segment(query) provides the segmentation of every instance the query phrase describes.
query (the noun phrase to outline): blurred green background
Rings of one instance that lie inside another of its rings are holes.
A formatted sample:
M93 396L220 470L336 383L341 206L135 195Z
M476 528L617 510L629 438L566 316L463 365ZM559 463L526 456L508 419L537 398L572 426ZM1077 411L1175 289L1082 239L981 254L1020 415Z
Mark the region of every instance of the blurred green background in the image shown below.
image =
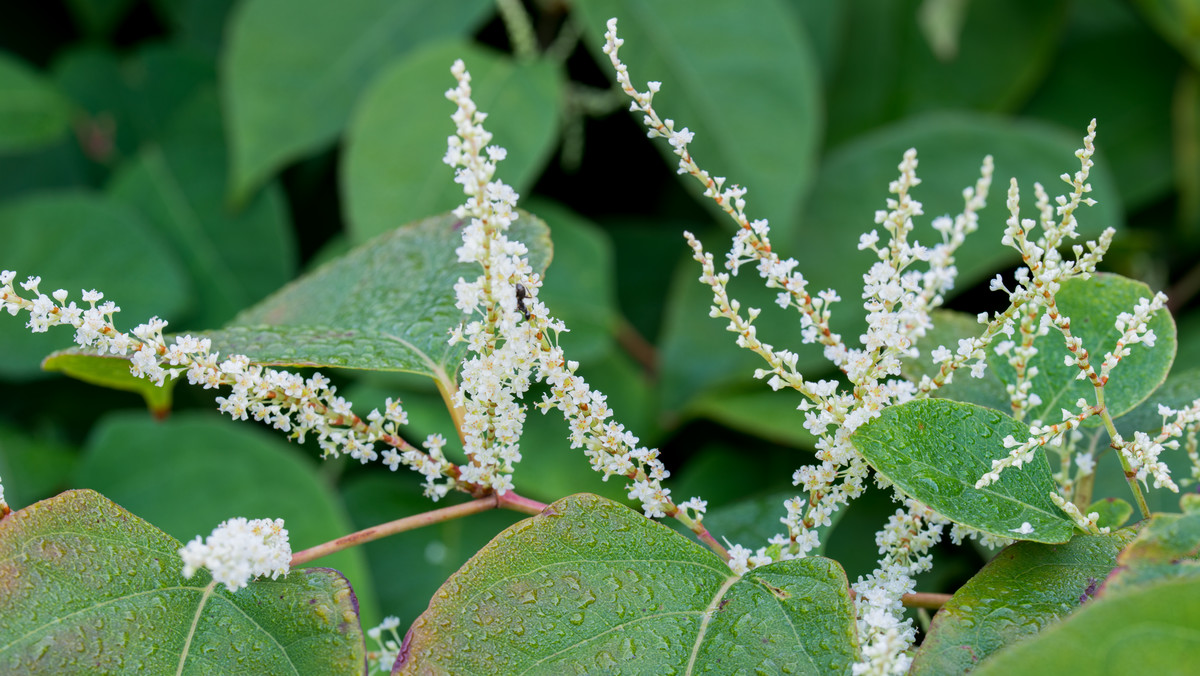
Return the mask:
M1181 335L1173 385L1194 397L1200 356L1200 81L1200 5L1194 3L1039 0L757 0L753 3L530 0L507 19L487 0L248 0L73 0L15 5L0 24L0 268L43 276L42 290L98 288L122 307L117 324L126 328L159 314L177 331L217 328L304 271L386 231L450 209L462 200L441 158L452 127L449 64L463 57L496 142L510 151L498 174L522 194L521 206L548 222L556 250L541 297L573 329L561 342L630 429L663 451L675 496L706 496L730 538L774 532L792 471L809 460L811 443L791 398L749 378L756 363L714 319L680 231L695 231L719 257L731 225L676 172L666 143L651 143L617 92L601 48L606 18L617 15L634 83L663 81L656 108L696 132L693 155L710 173L750 187L748 214L771 221L776 251L795 258L814 287L840 290L834 327L850 338L861 332L856 290L871 257L855 248L859 234L871 228L905 148L918 148L926 217L957 213L986 153L995 155L997 180L979 232L961 252L958 310L990 308L985 279L1014 265L1013 253L996 245L1006 217L1002 193L1014 175L1028 196L1036 180L1058 195L1090 118L1099 119L1093 207L1079 214L1084 233L1119 228L1106 268L1169 291ZM41 371L41 359L71 342L68 330L33 336L13 320L0 323L0 472L10 504L19 508L69 487L92 487L184 541L233 515L286 518L295 549L428 508L414 476L331 460L255 425L221 420L208 393L179 387L171 416L157 421L137 395L104 389ZM486 514L378 542L322 563L344 570L356 588L369 627L384 611L411 622L443 579L516 515ZM584 490L621 497L617 482L603 483L566 444L562 421L531 415L517 490L543 502ZM362 413L399 392L412 412L412 440L449 426L439 398L425 379L344 370L333 375ZM872 492L838 522L827 549L854 577L870 570L875 556L871 537L895 506ZM733 287L748 303L767 308L758 325L767 342L799 349L797 317L773 311L773 296L741 277ZM986 554L944 544L922 591L952 590L976 569ZM818 351L800 349L802 367L815 377L826 369Z

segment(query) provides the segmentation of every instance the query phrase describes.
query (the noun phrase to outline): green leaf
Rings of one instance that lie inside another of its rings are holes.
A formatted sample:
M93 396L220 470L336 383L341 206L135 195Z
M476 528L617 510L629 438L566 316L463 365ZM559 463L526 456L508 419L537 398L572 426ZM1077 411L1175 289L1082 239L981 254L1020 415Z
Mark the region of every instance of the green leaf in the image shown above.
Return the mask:
M1027 673L1112 675L1137 673L1170 674L1188 674L1194 672L1196 656L1200 651L1200 579L1189 579L1139 587L1127 593L1098 599L1057 625L1047 628L1034 637L1001 652L971 673L977 676L996 676Z
M203 571L190 580L182 578L181 543L96 492L73 490L20 511L0 522L0 579L7 581L0 599L0 636L8 637L0 651L0 668L9 673L35 674L144 672L153 673L290 673L361 674L365 655L353 592L344 577L327 569L294 569L285 579L257 581L235 594L206 587L212 578Z
M873 0L850 3L848 25L855 28L845 32L840 47L841 58L837 74L829 88L829 139L838 144L870 129L926 111L951 109L1002 112L1017 109L1037 86L1054 60L1069 3L1064 0L1013 0L1001 3L970 3L958 39L958 49L951 59L939 58L920 30L918 7L926 8L930 3Z
M1132 312L1140 298L1151 299L1154 294L1146 284L1113 274L1100 273L1087 280L1075 279L1065 282L1057 296L1057 306L1062 315L1071 318L1071 333L1080 338L1093 366L1098 372L1106 354L1114 348L1121 334L1113 325L1119 313ZM1165 381L1176 351L1176 330L1171 313L1164 309L1155 314L1148 324L1158 337L1153 349L1141 344L1130 346L1131 352L1113 370L1105 388L1105 404L1111 416L1117 418L1131 410L1145 399ZM1039 370L1032 389L1043 399L1042 406L1029 409L1029 418L1058 423L1062 419L1060 409L1076 410L1075 403L1080 397L1094 403L1094 388L1088 380L1077 380L1078 367L1066 364L1064 358L1070 354L1064 345L1061 334L1051 328L1050 333L1037 341L1038 354L1029 362ZM989 366L1005 384L1015 382L1015 371L1006 359L993 356L989 361ZM1098 427L1104 423L1098 415L1084 421L1083 426Z
M815 56L805 33L783 1L759 0L751 12L739 5L718 0L698 0L649 6L635 0L588 0L574 5L581 15L584 36L604 73L614 79L608 56L601 53L605 23L611 16L619 19L619 35L625 42L619 56L628 67L635 87L644 91L647 80L665 83L654 103L661 118L672 118L696 133L689 152L706 171L749 188L749 217L768 219L779 232L795 230L803 197L810 186L822 128L820 78ZM682 176L689 192L717 214L718 207L701 194L703 189L691 176ZM666 142L659 138L655 144L673 170L678 161ZM721 214L721 222L733 228L732 221ZM635 113L639 126L643 114Z
M155 316L170 318L185 306L187 282L171 249L136 214L120 203L87 193L67 191L32 195L0 205L0 241L5 242L0 254L0 269L16 270L19 281L30 275L43 277L39 289L47 295L62 287L78 305L81 289L98 289L123 310L115 317L118 327L131 327ZM0 324L0 373L9 378L36 378L44 355L73 343L69 327L53 327L48 335L32 334L23 326L28 317L24 313L19 317L4 316Z
M397 3L390 0L361 0L333 5L317 0L253 0L239 4L230 18L221 69L230 138L232 163L230 190L235 201L240 202L283 165L331 142L341 133L360 94L383 67L394 58L438 38L468 35L492 8L486 0L447 3L436 0Z
M935 615L926 638L913 660L912 676L964 674L1001 648L1037 633L1068 615L1093 596L1099 585L1116 566L1118 553L1133 537L1132 531L1122 531L1108 535L1078 535L1065 544L1055 545L1021 542L1002 551L958 591Z
M9 55L0 52L0 155L30 150L48 146L65 135L69 127L71 111L71 104L55 86L25 64Z
M168 534L185 542L197 535L206 535L222 521L234 517L284 519L295 551L335 539L352 531L349 519L329 484L319 475L316 463L302 455L318 452L287 443L277 435L245 425L236 424L213 413L181 413L161 422L136 413L120 413L107 416L93 431L71 485L96 490L151 521ZM360 604L375 606L361 550L347 549L318 560L316 564L336 568L355 582Z
M59 372L86 383L117 390L132 392L143 397L150 412L157 416L165 416L171 410L173 390L177 381L174 377L166 379L162 388L147 379L134 377L130 371L130 360L124 357L108 355L97 355L92 351L84 351L77 347L51 353L41 364L44 371Z
M259 304L239 314L227 328L206 334L223 354L245 354L255 363L276 365L329 366L353 369L405 371L440 379L454 373L466 349L463 344L448 345L449 331L465 318L455 306L454 284L460 277L472 279L480 273L477 264L458 263L455 249L461 245L461 221L448 214L410 224L382 235L293 282ZM509 237L527 244L532 268L540 273L548 265L551 248L545 223L524 212L509 231Z
M927 505L949 519L996 536L1050 543L1066 542L1073 535L1074 525L1048 497L1057 490L1042 448L1037 450L1033 461L1002 471L999 480L980 490L974 487L979 478L991 469L991 461L1009 456L1002 442L1009 434L1019 441L1030 438L1028 426L998 412L971 404L925 399L884 408L879 417L860 427L851 437L852 443L874 468L899 487L906 495ZM1013 535L1026 522L1034 531L1018 536Z
M1133 506L1128 502L1117 498L1107 497L1096 501L1082 511L1086 514L1096 513L1100 515L1096 525L1100 528L1107 528L1114 530L1121 528L1127 523L1133 512Z
M1121 554L1118 560L1121 566L1108 580L1104 589L1105 594L1119 593L1136 586L1158 583L1167 580L1186 578L1200 579L1200 502L1195 494L1186 494L1180 503L1185 513L1156 513L1143 525L1136 538Z
M179 112L159 143L146 145L131 162L124 163L107 190L111 196L139 210L171 243L184 261L197 291L196 312L189 325L198 328L217 327L230 319L239 311L280 287L294 275L296 247L289 224L283 190L273 183L235 213L222 205L226 181L226 162L219 104L214 88L201 91Z
M832 560L814 557L767 565L738 579L718 557L674 532L624 507L593 495L564 497L537 516L508 528L449 579L410 630L399 666L400 673L447 671L452 673L633 671L654 673L706 671L825 674L848 673L855 656L854 615L844 574Z
M832 327L852 348L864 328L865 311L855 299L861 294L862 276L876 259L871 251L858 251L858 236L875 228L874 212L886 208L887 187L898 175L896 167L908 147L919 150L921 184L912 195L923 203L924 219L918 219L912 238L927 243L938 234L928 225L936 215L960 213L963 208L962 189L975 184L984 155L993 154L996 166L989 207L980 212L979 230L957 251L958 289L968 288L1018 260L1016 252L999 244L1008 214L1003 204L1008 177L1017 176L1026 199L1026 215L1032 216L1032 185L1037 180L1054 192L1062 173L1079 169L1073 153L1081 144L1083 129L1066 133L1044 126L971 113L940 113L923 115L858 138L832 152L826 159L810 193L801 230L790 236L773 238L773 248L781 257L795 257L812 293L831 287L845 300L832 306ZM712 291L696 281L700 267L692 260L674 281L661 344L664 409L677 411L709 388L748 383L754 368L763 364L755 355L738 355L725 323L708 317ZM799 314L775 307L776 292L764 289L758 277L747 270L730 284L731 295L742 300L742 306L764 309L755 323L762 341L798 353L798 368L808 377L819 377L831 369L818 346L798 344ZM1105 165L1096 165L1088 178L1099 204L1077 212L1082 238L1094 238L1106 227L1120 228L1122 215L1114 182ZM719 259L728 248L728 239L706 237L705 246ZM753 205L753 184L748 198Z
M441 161L446 152L446 138L455 132L451 116L455 106L443 94L456 83L449 69L456 59L462 59L472 76L472 98L480 110L487 113L486 125L496 144L508 150L507 158L498 164L497 176L522 194L529 190L548 159L557 137L562 75L558 65L547 60L521 64L505 56L458 39L430 44L393 62L377 77L363 95L347 131L347 145L341 181L349 227L357 243L408 222L451 210L463 202L462 186L453 181L454 172Z

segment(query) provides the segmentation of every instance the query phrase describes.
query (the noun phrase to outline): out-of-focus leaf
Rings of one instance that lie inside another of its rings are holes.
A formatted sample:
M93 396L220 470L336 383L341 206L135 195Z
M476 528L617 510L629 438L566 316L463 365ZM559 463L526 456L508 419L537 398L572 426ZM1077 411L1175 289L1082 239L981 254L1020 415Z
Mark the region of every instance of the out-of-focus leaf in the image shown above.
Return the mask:
M862 0L850 3L847 24L853 28L843 35L840 65L829 90L829 140L841 143L867 131L925 111L952 109L998 112L1015 110L1029 96L1050 67L1055 55L1069 5L1065 0L1017 0L1001 3L969 2L954 58L943 60L936 53L919 27L919 8L930 3L917 1Z
M472 98L480 110L487 113L486 128L494 137L494 143L507 149L507 159L498 163L497 176L521 194L527 193L548 159L557 137L562 75L557 65L545 60L521 64L508 57L459 39L436 42L392 62L366 90L348 128L345 163L341 178L348 223L355 242L361 242L405 223L451 210L465 201L461 185L455 182L453 170L443 164L447 138L455 132L451 116L455 106L443 94L456 85L449 69L456 59L462 59L472 77Z
M850 4L839 0L789 0L788 5L808 37L813 49L823 80L828 83L833 77L840 62L842 45L848 23Z
M810 185L823 122L819 74L816 59L807 37L786 5L778 0L761 0L749 6L706 0L650 6L632 0L588 0L575 4L585 26L584 35L604 72L612 74L608 56L601 53L605 23L611 16L619 19L619 35L625 42L619 55L628 68L635 87L644 91L648 80L666 83L654 103L659 114L696 133L689 152L704 169L750 189L750 218L767 218L778 231L795 231L803 197ZM692 194L717 213L717 206L701 194L703 189L691 176L682 176ZM673 169L679 161L661 138L656 144ZM721 222L733 228L732 221L721 214Z
M94 37L102 38L110 34L116 27L134 3L134 0L68 0L68 4L77 23L86 33Z
M198 89L215 82L215 68L211 62L196 54L175 44L149 44L123 59L107 49L93 46L81 47L68 51L54 64L54 79L87 112L87 118L80 122L79 142L87 156L100 163L108 163L135 154L142 145L158 139L178 110L190 100Z
M39 290L47 295L62 287L78 305L81 289L99 289L123 311L114 318L119 328L127 330L153 316L170 318L185 307L187 282L173 253L161 238L135 213L116 201L81 192L54 192L33 195L0 205L0 269L16 270L19 281L30 275L43 278ZM0 373L9 378L30 378L39 375L41 361L51 351L73 344L70 327L52 327L48 335L32 334L23 326L29 316L8 317L6 313L0 321Z
M74 449L40 435L32 434L28 431L0 424L0 477L3 483L5 501L14 509L28 505L57 493L65 485L67 477L75 465L77 453Z
M997 536L1049 543L1067 542L1074 532L1074 524L1048 497L1057 489L1043 450L1038 449L1033 460L1001 472L1000 479L983 488L974 488L977 481L990 470L992 461L1010 455L1002 442L1008 435L1020 440L1030 438L1028 426L989 408L938 399L923 399L888 407L852 435L851 442L873 467L910 496L952 520ZM1016 535L1026 523L1033 531Z
M201 91L178 114L160 142L146 145L131 162L125 163L109 187L109 194L138 210L169 240L186 264L197 292L196 311L190 325L201 329L223 325L239 311L283 285L294 273L296 246L288 222L284 196L279 186L271 183L250 202L235 212L224 205L226 156L215 88Z
M1024 115L1051 121L1067 128L1078 127L1094 117L1098 122L1099 161L1111 167L1123 202L1131 212L1160 199L1172 189L1171 161L1174 151L1172 136L1172 101L1180 69L1177 58L1123 1L1095 0L1086 4L1073 4L1074 16L1063 38L1051 69L1024 111ZM1129 101L1138 101L1138 106L1130 106Z
M0 597L0 634L8 639L0 649L0 668L8 673L39 674L143 672L150 673L288 673L361 674L365 656L354 594L344 576L329 569L297 569L284 578L259 580L236 593L207 586L212 578L205 570L189 580L182 577L181 543L94 491L74 490L23 509L0 522L0 571L6 590Z
M183 42L215 57L220 49L229 13L236 4L236 0L152 0L152 4L166 23L173 25L175 35Z
M758 387L746 390L720 391L711 391L693 402L688 412L722 424L733 429L777 443L811 449L815 447L816 437L803 427L804 415L796 409L804 399L797 391L790 389L773 391L759 382Z
M554 248L554 258L546 272L545 281L537 297L548 306L550 314L562 320L570 331L560 337L560 343L568 358L584 364L601 358L613 348L617 321L614 249L607 235L594 224L557 203L537 198L523 202L524 206L548 224Z
M0 52L0 154L8 154L45 147L64 136L68 130L72 104L54 85L28 66L12 56Z
M978 676L997 676L1022 673L1060 674L1067 673L1106 675L1141 673L1184 675L1194 671L1196 657L1200 649L1200 580L1193 578L1135 588L1126 593L1098 599L1083 606L1080 610L1057 625L1045 628L1038 635L1000 652L971 672Z
M165 421L154 421L142 414L115 414L105 419L93 432L71 485L94 489L154 522L160 529L184 542L208 533L221 522L233 517L284 518L294 552L352 533L351 523L329 485L319 476L315 464L299 456L303 452L272 434L207 413L184 413ZM350 548L317 560L317 564L335 568L354 581L360 604L375 610L375 599L366 575L366 561L361 551Z
M400 673L422 673L426 671L515 673L531 669L581 672L631 669L649 674L673 671L767 672L815 674L847 673L855 657L854 616L845 576L835 562L817 556L762 566L738 579L716 555L626 508L595 496L582 495L561 499L539 515L508 528L449 579L410 630L398 665Z
M1133 539L1134 532L1126 530L1107 535L1078 535L1065 544L1051 545L1023 541L1002 551L952 597L936 614L927 636L914 659L911 673L915 676L964 674L988 657L1006 646L1033 635L1065 617L1094 595L1099 585L1116 565L1119 551Z
M1133 542L1122 552L1118 560L1121 566L1107 581L1104 588L1104 594L1120 593L1133 587L1159 583L1166 580L1189 578L1200 581L1200 496L1191 492L1180 500L1183 513L1156 513L1144 525Z
M390 0L354 0L333 5L319 0L252 0L240 4L231 15L221 64L223 95L226 106L232 162L230 190L235 201L241 202L281 166L334 140L341 133L359 96L384 65L393 58L439 38L468 35L492 7L486 0L394 2Z
M1141 13L1143 18L1169 43L1173 45L1191 64L1193 68L1200 68L1200 12L1200 7L1188 2L1173 2L1165 0L1136 0L1133 4Z
M162 388L147 379L135 377L130 371L130 359L109 355L100 355L77 348L70 348L52 353L42 363L42 370L62 373L78 380L102 387L136 393L143 397L149 410L158 417L170 412L174 387L177 381L173 378L166 379Z

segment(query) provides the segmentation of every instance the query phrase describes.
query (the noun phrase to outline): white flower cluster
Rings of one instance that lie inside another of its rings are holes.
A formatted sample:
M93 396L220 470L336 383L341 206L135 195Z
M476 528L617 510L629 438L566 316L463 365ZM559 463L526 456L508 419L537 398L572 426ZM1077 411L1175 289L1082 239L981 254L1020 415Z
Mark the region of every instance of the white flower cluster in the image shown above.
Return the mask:
M705 195L716 202L738 225L723 272L717 273L714 259L691 233L684 233L702 270L700 280L714 292L710 316L726 320L739 346L759 354L770 367L755 371L755 378L766 378L773 389L792 387L804 395L805 428L818 437L817 456L820 464L798 469L792 480L810 494L807 500L797 497L785 502L787 532L771 538L771 548L761 548L753 555L741 545L729 549L734 571L804 555L819 544L815 528L829 524L831 514L862 493L869 467L850 442L850 434L885 408L947 383L954 369L974 359L973 375L983 376L983 342L967 342L956 359L949 356L937 380L922 383L924 391L899 377L902 358L916 356L915 343L930 327L929 311L941 304L955 277L954 252L977 226L977 211L984 206L992 175L992 161L986 158L977 185L964 191L965 210L955 218L938 218L933 225L943 241L930 248L908 238L922 206L909 195L917 183L915 150L908 151L899 167L901 176L888 187L893 196L875 218L890 236L887 244L880 247L878 231L865 234L859 248L872 250L879 259L864 276L863 303L868 312L868 329L860 338L862 348L850 348L829 328L830 305L840 299L832 289L812 296L794 258L781 259L771 247L767 220L749 220L745 213L745 187L725 186L725 178L713 177L694 162L687 148L694 135L687 129L676 130L674 121L661 119L651 105L662 84L649 82L646 92L637 91L617 53L623 41L616 35L616 19L609 20L605 48L622 89L632 98L631 111L641 112L650 137L666 137L679 158L678 173L692 175L704 185ZM759 341L754 324L761 310L747 307L744 316L739 302L728 295L727 283L744 263L754 263L769 288L780 289L777 304L800 311L803 343L823 344L825 354L848 378L853 389L840 392L837 381L808 381L796 370L797 354ZM908 561L912 539L887 538L880 546L890 548L873 576L862 583L858 606L864 618L869 651L878 648L881 655L901 656L914 637L912 629L898 630L902 610L899 599L913 584L904 571L928 563L919 557L904 566L889 561ZM910 518L924 523L933 517L929 509L913 504ZM869 659L862 664L888 669L900 668L881 659ZM927 536L936 541L940 525ZM926 263L924 271L912 268L915 263Z
M7 503L5 502L4 491L2 480L0 480L0 515L2 515L7 511L8 507Z
M403 641L396 631L400 624L398 616L386 616L378 626L372 628L367 631L368 637L375 641L378 646L377 650L368 653L368 662L374 664L374 670L382 673L391 674L395 663L398 658ZM390 638L382 636L384 631L390 633Z
M493 136L482 126L487 114L480 112L471 99L470 76L460 60L451 69L459 85L445 94L455 105L456 135L449 138L445 163L456 168L456 181L462 185L468 201L454 212L468 221L458 253L460 261L479 263L484 272L471 282L460 278L455 287L459 307L473 319L451 333L451 342L466 341L471 354L463 361L460 388L452 400L463 412L464 445L471 463L462 467L459 480L504 493L512 488L512 468L521 458L519 443L526 412L521 400L533 380L546 383L550 390L537 405L544 412L558 408L569 422L571 448L583 448L593 468L608 477L616 474L630 479L629 497L640 502L647 517L682 514L660 482L670 474L658 458L658 450L638 446L639 439L614 420L604 394L594 389L576 373L577 363L566 359L555 338L566 329L536 297L542 282L526 260L527 248L504 235L516 216L517 193L494 177L497 162L505 158L505 149L488 145ZM686 503L682 515L703 513L704 502L694 499Z
M95 349L100 353L131 357L130 373L162 386L167 379L186 375L188 383L208 389L230 386L230 394L216 398L220 410L235 419L246 420L252 417L288 434L302 444L309 435L314 436L325 457L347 455L363 463L381 458L375 444L385 445L381 460L394 471L403 463L429 478L456 471L439 451L445 442L436 434L425 441L426 454L415 448L399 435L399 427L409 421L399 401L388 399L382 412L375 408L363 419L354 414L351 403L337 394L336 388L320 372L306 378L297 374L253 364L245 355L219 356L209 339L182 334L169 343L162 334L168 323L155 317L126 334L114 328L113 315L121 310L111 301L103 301L103 294L94 290L82 292L88 309L67 301L68 293L60 288L50 296L39 292L40 277L32 277L19 285L34 296L30 299L23 298L12 286L16 272L0 271L0 307L14 315L27 310L31 315L26 327L40 333L57 324L75 328L75 342L82 347ZM444 494L444 486L431 487L427 481L427 493L436 498Z
M214 582L223 583L232 593L244 587L254 578L269 575L273 580L288 573L292 555L283 519L262 519L248 520L241 516L222 522L202 543L200 535L178 551L184 562L183 576L190 579L200 568L210 569Z
M897 510L888 523L875 537L881 557L878 568L866 577L860 577L852 586L856 594L857 628L863 659L852 667L855 675L906 674L912 660L906 652L915 640L916 631L910 619L903 619L904 611L901 600L904 595L914 591L916 574L930 570L932 563L931 548L939 542L946 520L916 501L905 500L905 508Z
M1136 474L1136 478L1144 484L1152 475L1155 488L1165 487L1174 492L1179 492L1178 487L1171 478L1169 467L1158 458L1165 449L1178 449L1180 445L1178 438L1189 435L1189 456L1193 463L1193 475L1200 478L1200 458L1196 457L1195 435L1200 422L1200 398L1187 406L1178 410L1160 404L1157 411L1163 417L1163 425L1159 434L1153 437L1144 432L1135 432L1133 441L1126 441L1118 434L1112 441L1113 447L1118 449Z

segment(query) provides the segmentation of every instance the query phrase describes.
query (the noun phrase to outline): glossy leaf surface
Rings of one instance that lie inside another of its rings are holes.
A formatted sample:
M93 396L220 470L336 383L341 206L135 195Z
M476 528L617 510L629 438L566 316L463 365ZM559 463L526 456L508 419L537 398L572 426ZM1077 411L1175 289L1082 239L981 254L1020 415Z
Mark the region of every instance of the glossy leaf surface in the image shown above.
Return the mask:
M0 635L10 638L0 649L0 668L9 673L38 674L135 671L188 674L219 673L237 674L290 673L362 674L363 639L353 592L345 578L330 569L297 569L285 578L255 582L235 595L210 585L211 577L204 571L189 580L181 577L180 543L94 491L76 490L31 506L0 522L0 576L5 590L0 596Z
M506 673L634 670L645 673L755 670L804 674L848 673L854 654L853 615L844 574L834 562L816 557L763 566L738 579L714 554L629 509L596 496L580 495L559 500L541 513L506 530L449 579L411 629L398 665L400 673L501 671Z
M1038 450L1033 461L1001 472L999 480L979 490L974 485L983 474L991 470L991 461L1008 455L1002 440L1010 435L1019 440L1029 438L1028 426L992 410L971 404L925 399L888 407L878 417L859 428L850 440L875 469L901 488L904 493L929 506L950 519L997 536L1051 543L1067 542L1075 527L1048 497L1056 488L1043 450ZM1026 522L1034 529L1030 533L1014 535Z

